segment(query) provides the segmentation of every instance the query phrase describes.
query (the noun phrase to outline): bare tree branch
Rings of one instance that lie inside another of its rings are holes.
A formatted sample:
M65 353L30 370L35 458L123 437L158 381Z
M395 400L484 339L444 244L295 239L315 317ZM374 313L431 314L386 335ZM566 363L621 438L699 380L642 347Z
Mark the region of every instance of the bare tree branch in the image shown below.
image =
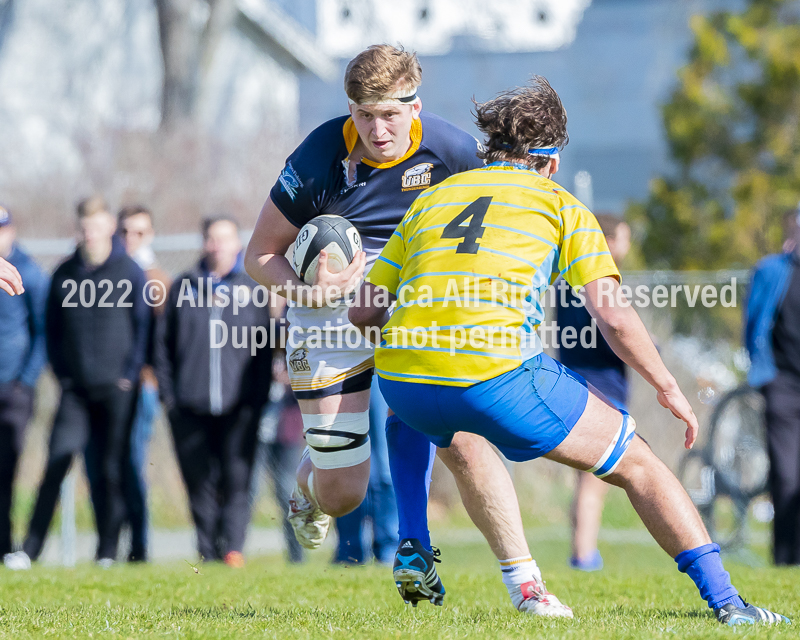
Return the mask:
M155 0L158 15L161 50L164 67L161 124L162 128L167 128L179 122L193 119L205 77L210 69L214 54L223 35L231 25L236 15L236 0Z

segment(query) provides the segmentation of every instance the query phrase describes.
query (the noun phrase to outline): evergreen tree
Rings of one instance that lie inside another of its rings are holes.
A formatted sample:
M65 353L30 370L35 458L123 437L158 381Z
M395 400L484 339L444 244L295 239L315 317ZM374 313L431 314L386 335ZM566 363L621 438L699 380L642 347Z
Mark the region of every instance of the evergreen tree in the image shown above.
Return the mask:
M710 269L749 266L766 254L780 250L782 239L782 215L800 201L800 2L785 0L749 0L743 12L722 11L706 16L694 16L690 24L695 37L688 63L679 71L679 84L662 112L676 172L653 181L647 201L630 206L627 217L642 240L641 257L649 267L680 269Z

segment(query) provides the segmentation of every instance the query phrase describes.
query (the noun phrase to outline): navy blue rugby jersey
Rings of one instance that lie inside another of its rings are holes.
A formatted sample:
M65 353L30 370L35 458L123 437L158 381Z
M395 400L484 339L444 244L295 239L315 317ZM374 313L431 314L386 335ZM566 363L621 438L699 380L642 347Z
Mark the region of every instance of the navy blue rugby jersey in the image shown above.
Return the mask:
M433 114L422 111L419 119L414 119L411 130L412 145L403 157L392 162L377 164L365 158L357 165L356 179L351 185L347 180L347 160L358 139L354 123L349 116L338 117L325 123L312 132L289 157L283 170L270 193L271 200L287 219L299 228L318 215L339 215L349 220L360 233L369 265L376 259L418 194L454 174L483 166L483 161L477 157L478 143L471 135Z
M626 373L626 365L616 354L601 334L597 328L595 347L584 347L578 339L573 347L569 348L560 346L558 360L570 369L582 369L586 368L600 370L612 369L617 371L624 377ZM584 328L591 326L592 318L584 303L582 304L569 287L562 301L561 292L557 289L557 321L560 332L569 327L573 327L579 337Z

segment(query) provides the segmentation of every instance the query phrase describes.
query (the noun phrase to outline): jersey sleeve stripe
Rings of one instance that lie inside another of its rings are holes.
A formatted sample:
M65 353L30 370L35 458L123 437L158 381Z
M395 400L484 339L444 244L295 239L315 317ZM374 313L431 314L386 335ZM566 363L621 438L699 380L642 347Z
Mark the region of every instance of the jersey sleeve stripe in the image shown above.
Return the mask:
M586 254L581 256L577 258L567 265L564 269L559 272L559 276L563 276L567 272L577 263L588 258L601 256L606 255L610 255L610 251L601 251L603 252L598 252Z
M382 261L399 270L403 267L400 265L388 259L381 255L381 256L378 257L378 261Z
M565 211L573 209L581 209L591 213L591 211L585 206L581 204L576 204L578 205L566 205L560 208L559 211Z
M564 236L565 240L580 232L593 233L602 233L602 229L598 228L579 228L574 230L568 234Z

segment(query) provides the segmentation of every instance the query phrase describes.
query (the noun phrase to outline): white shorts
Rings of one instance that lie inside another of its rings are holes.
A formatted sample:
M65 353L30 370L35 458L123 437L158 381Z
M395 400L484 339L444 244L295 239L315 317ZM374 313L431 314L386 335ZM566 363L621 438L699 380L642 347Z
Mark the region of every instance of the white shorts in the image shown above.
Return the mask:
M334 395L352 393L370 389L374 368L374 345L368 342L347 319L348 306L342 305L338 307L325 307L316 309L304 307L291 307L288 312L289 332L287 347L287 369L292 389L297 399L315 399Z

